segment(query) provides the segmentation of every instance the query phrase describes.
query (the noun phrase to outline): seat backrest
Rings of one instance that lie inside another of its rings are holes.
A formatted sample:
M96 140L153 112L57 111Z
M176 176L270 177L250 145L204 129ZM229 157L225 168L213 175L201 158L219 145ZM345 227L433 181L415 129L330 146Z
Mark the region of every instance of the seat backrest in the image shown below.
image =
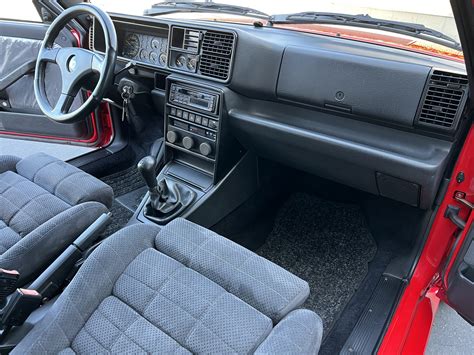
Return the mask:
M113 201L113 189L100 180L73 166L55 158L43 153L37 153L20 160L16 165L16 172L71 205L76 205L83 202L95 201L101 203L110 208Z
M157 236L155 241L157 249L192 269L205 276L272 319L275 324L292 310L300 306L309 297L309 285L303 280L288 271L233 242L209 230L181 218L178 218L166 225Z

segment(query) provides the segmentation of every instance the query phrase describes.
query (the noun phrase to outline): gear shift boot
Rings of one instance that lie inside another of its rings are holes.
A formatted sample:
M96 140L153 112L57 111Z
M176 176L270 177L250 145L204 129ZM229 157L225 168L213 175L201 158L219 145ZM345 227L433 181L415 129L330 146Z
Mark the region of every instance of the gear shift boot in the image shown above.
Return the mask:
M158 182L157 189L150 190L150 200L146 205L144 211L145 217L157 223L162 224L166 223L179 216L195 199L196 193L184 184L173 180L164 178Z

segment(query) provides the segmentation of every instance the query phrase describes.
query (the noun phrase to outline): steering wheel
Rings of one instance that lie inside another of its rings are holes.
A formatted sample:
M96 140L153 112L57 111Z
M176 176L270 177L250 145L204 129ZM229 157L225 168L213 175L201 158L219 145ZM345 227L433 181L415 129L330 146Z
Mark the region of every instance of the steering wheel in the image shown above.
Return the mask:
M34 79L34 90L36 99L41 110L51 120L62 123L72 123L83 119L93 111L101 102L111 81L113 80L117 49L117 37L113 23L108 14L96 6L89 4L80 4L71 7L64 11L53 21L46 33L38 54ZM94 17L100 24L103 30L105 42L105 54L101 55L89 50L75 47L61 48L54 45L54 41L62 29L73 19L82 14L88 14ZM53 107L46 96L45 83L46 63L56 63L59 67L61 75L62 87L58 100ZM94 89L87 99L78 108L71 112L69 111L76 95L81 87L81 83L95 75L98 76L98 81Z

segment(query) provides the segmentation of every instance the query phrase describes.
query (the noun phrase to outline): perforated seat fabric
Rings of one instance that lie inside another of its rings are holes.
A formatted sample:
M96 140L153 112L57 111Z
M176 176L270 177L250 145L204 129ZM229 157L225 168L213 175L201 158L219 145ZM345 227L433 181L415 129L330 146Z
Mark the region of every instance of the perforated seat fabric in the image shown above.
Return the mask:
M0 156L0 268L18 270L20 274L20 285L27 282L50 263L63 250L103 213L107 212L112 203L113 197L113 190L104 183L81 170L43 153L38 153L23 159L11 156Z
M309 294L308 284L275 264L216 234L183 219L176 219L161 230L155 226L141 224L128 227L111 236L88 258L75 277L42 321L38 323L14 350L14 354L57 353L67 354L78 353L226 353L305 353L316 354L321 343L322 325L320 318L313 311L297 309Z

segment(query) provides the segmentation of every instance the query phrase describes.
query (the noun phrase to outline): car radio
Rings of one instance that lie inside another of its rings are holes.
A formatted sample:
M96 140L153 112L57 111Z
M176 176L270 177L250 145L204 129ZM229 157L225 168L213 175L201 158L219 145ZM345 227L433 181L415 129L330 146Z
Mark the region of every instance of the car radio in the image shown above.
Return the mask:
M173 83L170 88L169 101L175 104L179 104L201 110L217 114L218 100L219 96L215 94L208 93L183 86L182 85Z

